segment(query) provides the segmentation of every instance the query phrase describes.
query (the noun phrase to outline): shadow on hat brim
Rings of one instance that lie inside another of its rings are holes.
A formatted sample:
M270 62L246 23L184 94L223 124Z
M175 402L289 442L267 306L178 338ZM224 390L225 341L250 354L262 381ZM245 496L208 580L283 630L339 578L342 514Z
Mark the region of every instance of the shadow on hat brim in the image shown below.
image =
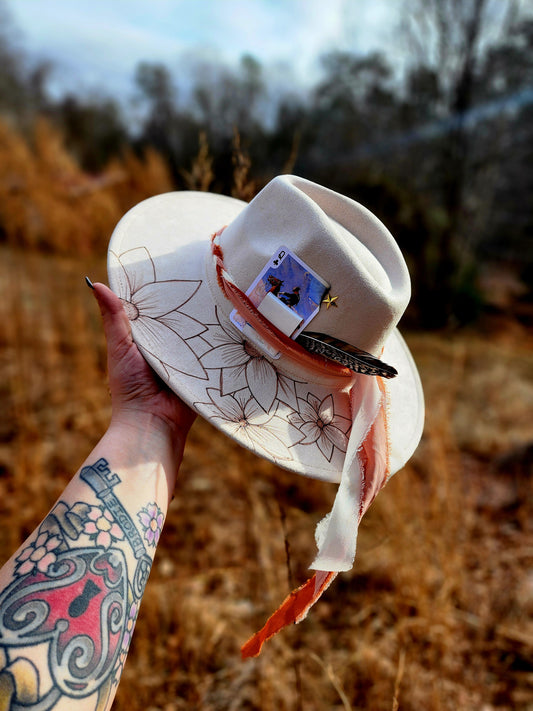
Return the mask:
M233 307L220 295L214 279L210 245L211 235L229 223L246 207L246 203L224 196L209 193L177 192L155 196L136 205L119 222L111 238L108 255L109 286L123 299L131 322L133 338L148 362L169 387L200 414L242 445L288 470L327 481L339 482L351 418L348 395L333 383L319 382L302 372L300 377L283 371L279 364L253 352L227 317ZM422 434L424 418L424 399L418 371L408 348L399 332L395 330L386 343L381 359L397 368L399 375L386 383L389 394L388 420L391 474L401 468L414 452Z

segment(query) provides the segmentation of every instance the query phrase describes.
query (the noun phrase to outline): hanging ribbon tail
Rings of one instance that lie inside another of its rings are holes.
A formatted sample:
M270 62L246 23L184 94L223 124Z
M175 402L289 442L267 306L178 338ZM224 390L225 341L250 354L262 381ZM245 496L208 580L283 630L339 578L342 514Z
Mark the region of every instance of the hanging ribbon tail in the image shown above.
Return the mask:
M339 572L350 570L354 561L359 521L389 476L389 455L386 392L382 379L363 377L358 386L350 391L351 405L354 416L339 487L332 510L318 525L316 533L318 553L312 565L316 572L309 580L290 594L268 620L261 630L252 636L241 648L242 659L258 656L265 642L286 626L304 619L309 610L331 583Z
M341 572L351 570L355 558L359 524L368 494L369 483L375 478L377 460L373 447L368 446L373 437L373 431L382 411L382 395L377 378L359 376L350 391L350 403L353 421L349 436L340 482L332 509L318 524L315 533L318 552L310 568L317 570L325 570Z
M306 583L290 593L277 610L269 618L261 630L254 634L241 648L241 656L243 660L247 658L256 657L260 654L263 644L282 629L290 624L299 622L305 618L309 610L321 596L337 575L337 572L317 571Z

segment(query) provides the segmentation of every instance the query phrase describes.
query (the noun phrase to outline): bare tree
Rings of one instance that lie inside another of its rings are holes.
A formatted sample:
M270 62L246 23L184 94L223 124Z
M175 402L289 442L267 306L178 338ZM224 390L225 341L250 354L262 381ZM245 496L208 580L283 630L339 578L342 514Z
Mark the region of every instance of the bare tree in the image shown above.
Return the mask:
M472 160L476 138L472 126L472 111L479 98L479 79L483 60L488 48L504 36L512 25L517 11L516 0L405 0L403 31L410 49L409 65L413 76L424 71L435 81L433 116L441 121L442 130L434 165L431 188L439 197L439 202L445 213L446 220L433 247L438 257L431 278L439 289L432 289L434 296L428 308L429 321L442 326L452 314L455 289L467 259L468 251L464 248L468 213L468 192L472 185Z

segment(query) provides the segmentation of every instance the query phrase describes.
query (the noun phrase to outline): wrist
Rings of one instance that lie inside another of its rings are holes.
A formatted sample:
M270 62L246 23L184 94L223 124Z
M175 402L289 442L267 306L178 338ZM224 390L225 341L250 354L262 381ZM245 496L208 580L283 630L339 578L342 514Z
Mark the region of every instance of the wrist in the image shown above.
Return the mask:
M136 459L140 462L148 462L161 463L165 469L176 473L182 461L184 446L188 428L181 428L166 419L140 409L123 409L117 412L113 412L107 435L131 456L132 460Z

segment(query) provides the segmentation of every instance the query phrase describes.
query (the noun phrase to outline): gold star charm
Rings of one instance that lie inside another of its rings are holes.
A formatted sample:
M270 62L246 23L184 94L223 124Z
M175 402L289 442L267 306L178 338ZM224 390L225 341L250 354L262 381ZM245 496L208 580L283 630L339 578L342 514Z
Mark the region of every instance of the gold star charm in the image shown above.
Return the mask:
M321 302L326 304L326 308L328 311L331 306L336 307L338 307L337 300L340 297L336 296L331 296L329 293L323 301Z

